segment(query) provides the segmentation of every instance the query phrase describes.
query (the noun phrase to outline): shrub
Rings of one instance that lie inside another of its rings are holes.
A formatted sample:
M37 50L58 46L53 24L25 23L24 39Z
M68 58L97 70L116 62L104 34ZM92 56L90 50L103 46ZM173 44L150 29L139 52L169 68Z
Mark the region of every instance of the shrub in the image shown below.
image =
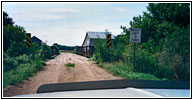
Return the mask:
M146 51L144 50L139 49L136 51L135 62L135 66L134 71L138 72L142 72L152 74L156 75L155 74L154 72L157 70L158 70L158 68L156 58L155 56L150 54Z
M8 50L7 49L11 46L11 43L13 47L13 41L14 42L18 44L14 44L14 47L11 49L24 49L22 48L14 48L18 46L15 45L19 45L19 46L27 44L24 42L25 38L25 34L26 32L24 28L20 26L16 25L12 26L13 25L6 25L8 26L3 26L3 50L4 52ZM16 54L18 54L19 51L14 51L17 52ZM27 46L22 46L25 47ZM21 50L20 52L22 53Z
M54 53L55 55L59 55L60 53L59 49L57 45L53 45L54 49Z
M3 71L6 72L16 68L18 66L23 63L27 63L31 61L30 60L29 58L26 54L16 57L11 57L13 58L9 57L6 53L3 53Z
M28 54L29 52L28 56L30 54L31 59L34 60L36 58L40 58L41 53L40 50L41 52L41 47L39 46L38 45L35 41L33 44L32 42L32 45L30 49L28 49Z
M73 51L74 54L78 53L77 52L77 48L74 48Z
M34 60L30 59L29 58L27 55L23 55L15 58L11 58L11 61L14 61L18 63L14 64L16 63L11 64L13 63L4 64L3 67L4 67L3 71L4 69L3 76L3 86L4 88L9 85L11 84L15 84L22 81L22 80L26 79L34 74L39 70L43 68L42 63L43 65L43 60L42 62L41 58L35 58ZM7 67L9 67L13 65L14 67L14 71L13 69L9 69L8 71ZM6 59L3 63L7 63Z
M142 73L136 72L132 72L132 66L129 66L125 64L122 62L117 62L115 63L99 63L98 66L105 69L106 70L111 73L115 76L119 76L126 79L141 80L167 80L166 78L162 79L160 79L153 75L149 74Z
M6 52L10 57L14 57L27 53L26 44L25 42L19 42L11 41L10 47L8 48Z
M42 45L41 53L41 57L43 60L50 59L52 58L49 46L46 45Z
M122 56L125 49L122 45L113 45L113 42L111 48L107 48L106 45L106 40L98 39L100 40L97 40L93 41L95 49L94 55L95 59L99 62L104 62L117 61L123 59L123 56Z

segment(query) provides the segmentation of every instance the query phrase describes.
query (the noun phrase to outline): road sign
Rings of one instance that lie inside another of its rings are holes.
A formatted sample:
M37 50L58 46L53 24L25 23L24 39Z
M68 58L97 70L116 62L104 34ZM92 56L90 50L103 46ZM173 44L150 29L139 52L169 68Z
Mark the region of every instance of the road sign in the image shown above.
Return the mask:
M31 33L26 33L26 47L29 48L30 48L32 43L31 38Z
M130 28L130 42L135 43L140 43L141 41L141 28Z
M107 48L111 48L111 34L106 34L107 42Z

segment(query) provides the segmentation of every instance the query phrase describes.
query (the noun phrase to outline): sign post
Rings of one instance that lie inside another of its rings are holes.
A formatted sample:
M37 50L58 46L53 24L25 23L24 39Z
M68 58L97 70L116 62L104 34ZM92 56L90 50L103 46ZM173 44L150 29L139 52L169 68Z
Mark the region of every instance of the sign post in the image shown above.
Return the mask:
M30 50L29 47L30 49L32 44L31 37L31 33L26 33L26 42L27 54L30 55Z
M111 34L106 34L107 42L106 41L107 47L107 48L111 48Z
M134 43L133 50L133 69L135 69L135 53L136 43L140 43L141 41L141 28L130 28L130 42L133 43Z
M29 48L30 48L32 43L31 38L31 33L26 33L26 47Z

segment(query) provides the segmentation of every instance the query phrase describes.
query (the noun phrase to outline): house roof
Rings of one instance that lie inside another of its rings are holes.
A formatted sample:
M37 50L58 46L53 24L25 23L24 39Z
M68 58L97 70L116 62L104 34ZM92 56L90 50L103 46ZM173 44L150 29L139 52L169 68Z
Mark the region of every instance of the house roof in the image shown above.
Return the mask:
M98 39L98 38L102 39L106 39L106 32L94 32L88 31L87 33L90 38L93 39ZM111 34L111 38L114 39L114 36L110 33L112 32L108 32Z
M46 43L42 41L42 40L35 36L34 36L31 38L32 42L37 41L39 41L43 43L41 44L46 44Z
M35 36L33 36L32 39L32 40L36 39L35 40L43 41L41 40Z
M88 31L86 34L85 38L82 44L83 45L87 37L87 36L91 39L106 39L106 32L96 32ZM111 32L109 32L111 35L111 39L114 39L114 37Z

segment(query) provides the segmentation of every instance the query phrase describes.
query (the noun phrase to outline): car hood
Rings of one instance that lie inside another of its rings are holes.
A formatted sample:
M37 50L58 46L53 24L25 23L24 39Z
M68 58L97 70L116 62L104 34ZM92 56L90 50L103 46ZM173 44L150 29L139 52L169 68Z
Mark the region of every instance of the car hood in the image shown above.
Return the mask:
M16 97L57 97L55 98L66 97L64 98L69 97L151 97L155 98L164 97L190 97L190 90L188 89L140 89L129 87L128 88L118 89L111 89L93 90L88 90L70 91L57 92L41 93L33 94L21 95L13 96Z

